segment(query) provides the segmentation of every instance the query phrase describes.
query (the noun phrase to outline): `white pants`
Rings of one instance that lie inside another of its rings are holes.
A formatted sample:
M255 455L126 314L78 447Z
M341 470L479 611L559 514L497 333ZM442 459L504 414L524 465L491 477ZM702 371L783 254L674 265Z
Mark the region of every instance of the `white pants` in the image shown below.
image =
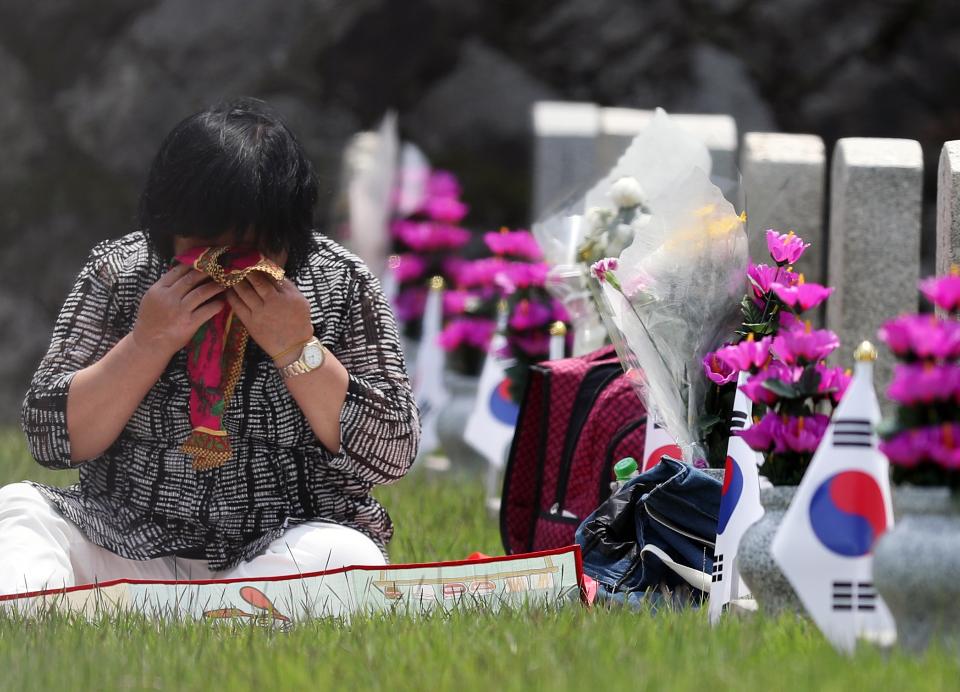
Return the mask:
M165 580L247 578L287 575L319 571L353 565L383 565L386 561L374 542L356 530L336 524L315 522L295 526L270 545L264 553L231 569L217 572L211 571L204 560L164 557L141 561L123 558L89 541L77 527L58 513L36 488L26 483L16 483L0 488L0 595L59 588L124 578Z

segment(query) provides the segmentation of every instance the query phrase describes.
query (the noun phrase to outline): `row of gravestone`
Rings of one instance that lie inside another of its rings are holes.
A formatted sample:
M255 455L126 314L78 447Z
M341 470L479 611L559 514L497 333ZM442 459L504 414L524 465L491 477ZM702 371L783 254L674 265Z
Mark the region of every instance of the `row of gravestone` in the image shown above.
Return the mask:
M836 288L827 305L825 321L841 338L840 362L852 363L852 350L862 339L874 339L881 322L896 315L917 310L920 270L923 163L921 145L912 139L852 138L838 140L832 156L829 192L827 188L826 149L820 136L776 133L745 133L741 144L734 119L726 115L671 115L673 120L703 141L713 157L712 177L727 197L748 213L747 230L753 259L766 260L764 229L793 230L813 245L797 267L810 281L825 282ZM586 103L540 102L534 105L534 209L537 216L567 194L607 173L636 134L649 122L653 112L619 108L603 108ZM940 160L937 195L936 270L941 274L960 261L960 140L945 143ZM887 384L893 359L885 354L878 364L878 383ZM829 207L824 221L824 202L829 193Z

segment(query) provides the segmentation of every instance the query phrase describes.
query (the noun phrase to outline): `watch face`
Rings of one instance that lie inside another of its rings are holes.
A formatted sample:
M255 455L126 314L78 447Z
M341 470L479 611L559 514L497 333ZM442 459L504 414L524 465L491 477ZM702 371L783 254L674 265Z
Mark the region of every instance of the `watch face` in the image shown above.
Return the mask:
M316 344L310 344L305 346L303 352L303 360L308 367L313 369L319 367L323 361L322 347Z

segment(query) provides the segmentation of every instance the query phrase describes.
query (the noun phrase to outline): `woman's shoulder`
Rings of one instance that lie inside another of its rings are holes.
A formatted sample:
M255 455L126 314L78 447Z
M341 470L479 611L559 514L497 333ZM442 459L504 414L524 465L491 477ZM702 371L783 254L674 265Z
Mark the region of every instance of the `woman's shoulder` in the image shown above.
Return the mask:
M96 244L89 254L88 265L94 270L101 274L119 278L125 275L142 275L146 270L158 268L161 264L160 259L146 235L143 231L135 231L118 238L107 239Z
M333 281L346 284L365 283L375 280L372 273L363 260L340 244L319 231L315 231L313 235L313 246L301 270L310 273L315 280L322 280L325 284Z

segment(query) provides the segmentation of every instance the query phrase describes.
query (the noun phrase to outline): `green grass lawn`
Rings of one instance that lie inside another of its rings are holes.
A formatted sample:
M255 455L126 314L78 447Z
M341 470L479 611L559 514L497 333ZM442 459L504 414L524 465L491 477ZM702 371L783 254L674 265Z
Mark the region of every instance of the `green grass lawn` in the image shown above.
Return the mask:
M862 647L852 659L837 655L810 623L792 617L728 619L717 629L708 628L704 611L645 614L570 606L550 612L487 613L465 612L414 619L398 617L356 619L348 626L318 621L285 634L241 626L163 623L131 617L88 623L55 618L33 623L0 616L0 689L390 689L471 689L678 690L954 690L960 688L960 661L937 649L920 657ZM500 549L496 523L485 515L481 483L415 475L377 493L397 521L397 535L390 549L394 562L462 558L475 549L494 554ZM0 484L29 477L69 484L70 474L45 473L30 461L17 433L0 433Z

